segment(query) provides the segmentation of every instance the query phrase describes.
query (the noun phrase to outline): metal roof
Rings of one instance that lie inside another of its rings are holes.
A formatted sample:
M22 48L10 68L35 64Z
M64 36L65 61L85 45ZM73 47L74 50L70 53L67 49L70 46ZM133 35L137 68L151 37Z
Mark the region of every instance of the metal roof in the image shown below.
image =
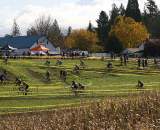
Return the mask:
M33 44L37 42L42 36L19 36L15 37L11 36L6 36L4 37L0 37L0 46L2 47L8 45L9 45L15 48L22 49L30 48Z

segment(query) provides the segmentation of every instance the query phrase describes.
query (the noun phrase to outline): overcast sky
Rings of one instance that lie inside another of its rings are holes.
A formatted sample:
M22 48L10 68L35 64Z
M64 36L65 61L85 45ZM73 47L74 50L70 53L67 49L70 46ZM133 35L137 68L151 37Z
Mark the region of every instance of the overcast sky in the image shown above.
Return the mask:
M114 3L116 3L119 7L120 3L122 3L126 6L128 0L0 0L0 8L1 6L0 13L0 36L4 35L5 34L10 33L13 22L13 19L16 18L19 25L21 29L21 31L24 35L25 30L31 25L38 16L45 15L50 15L54 18L58 20L60 26L64 28L67 28L68 26L72 26L72 28L86 28L88 24L89 21L91 20L94 25L96 26L96 22L95 21L98 17L99 14L101 10L105 10L108 14L110 9L111 10L113 2ZM145 1L147 0L139 0L139 2L141 10L143 10ZM159 4L160 6L160 0L155 0L158 6Z

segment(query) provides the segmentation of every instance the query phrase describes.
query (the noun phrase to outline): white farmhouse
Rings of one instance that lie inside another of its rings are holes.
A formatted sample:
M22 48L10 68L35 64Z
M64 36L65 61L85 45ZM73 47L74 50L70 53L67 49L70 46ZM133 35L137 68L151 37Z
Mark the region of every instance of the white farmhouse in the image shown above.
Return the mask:
M8 45L12 46L13 47L18 49L14 52L17 55L23 55L25 53L26 55L29 51L30 53L30 49L35 47L39 44L41 44L50 50L49 53L52 54L60 54L60 50L59 47L55 47L54 44L49 41L46 37L40 36L15 36L17 37L10 36L6 36L4 37L0 37L0 47L2 47Z

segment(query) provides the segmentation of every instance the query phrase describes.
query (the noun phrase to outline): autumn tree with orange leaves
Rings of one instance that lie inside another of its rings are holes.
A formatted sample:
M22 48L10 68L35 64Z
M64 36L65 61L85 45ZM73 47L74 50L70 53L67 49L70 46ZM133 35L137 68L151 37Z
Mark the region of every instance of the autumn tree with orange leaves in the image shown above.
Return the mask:
M114 24L111 29L110 34L110 36L114 36L118 38L121 43L122 43L125 48L131 48L136 47L148 38L149 38L149 34L146 28L141 22L137 22L133 19L129 17L122 16L118 16L120 17L117 17Z
M65 47L72 49L77 49L89 51L93 52L102 50L102 47L101 47L97 44L98 42L97 34L93 32L88 31L84 29L79 29L81 30L73 30L71 34L66 38L65 43Z

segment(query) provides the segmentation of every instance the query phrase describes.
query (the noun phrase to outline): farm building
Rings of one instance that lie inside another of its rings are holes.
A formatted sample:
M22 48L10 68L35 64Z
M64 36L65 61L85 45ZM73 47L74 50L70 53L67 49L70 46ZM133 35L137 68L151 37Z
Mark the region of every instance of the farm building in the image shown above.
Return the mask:
M6 37L1 37L0 40L0 47L2 47L3 49L3 47L8 45L14 48L18 48L14 51L14 54L12 51L12 56L13 54L16 55L21 55L28 54L32 48L33 48L40 44L49 49L48 53L53 55L54 54L60 54L60 49L55 47L54 44L49 41L46 37L40 36L19 36L15 37L11 36L4 36Z
M160 56L160 39L150 39L145 42L144 51L145 56L158 57Z
M145 44L144 43L142 44L138 47L136 48L127 48L121 53L125 54L129 54L127 55L134 57L139 57L143 56L144 52L144 48Z

